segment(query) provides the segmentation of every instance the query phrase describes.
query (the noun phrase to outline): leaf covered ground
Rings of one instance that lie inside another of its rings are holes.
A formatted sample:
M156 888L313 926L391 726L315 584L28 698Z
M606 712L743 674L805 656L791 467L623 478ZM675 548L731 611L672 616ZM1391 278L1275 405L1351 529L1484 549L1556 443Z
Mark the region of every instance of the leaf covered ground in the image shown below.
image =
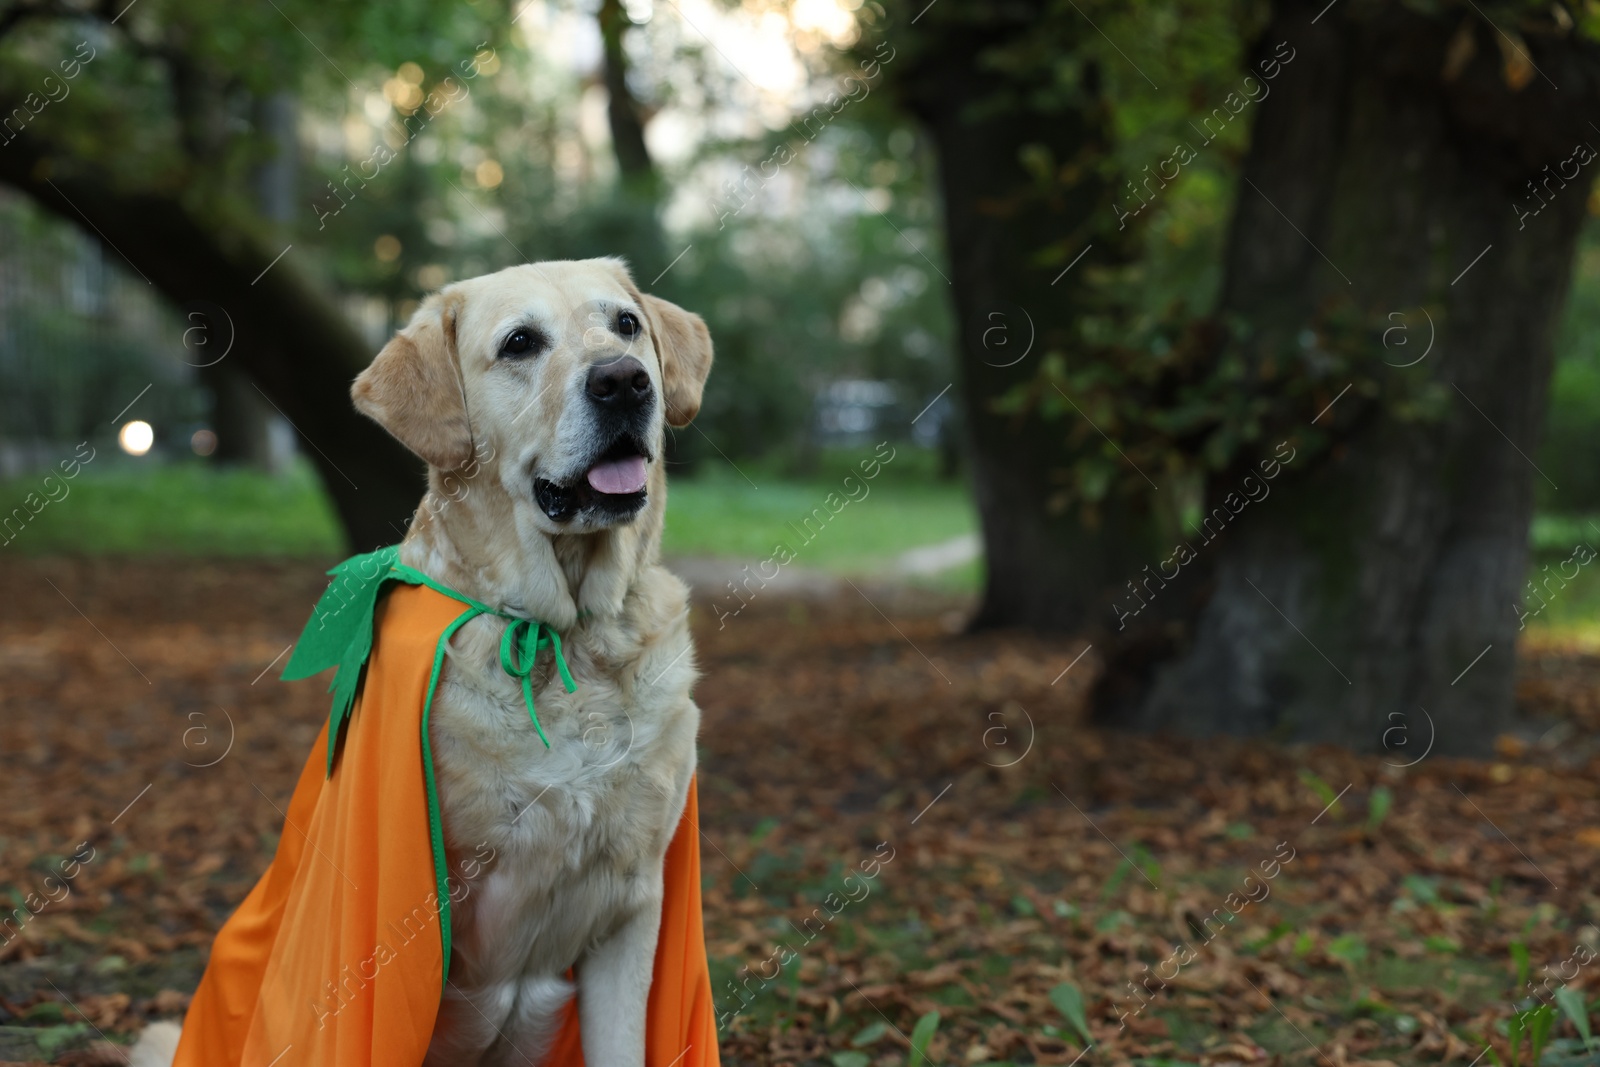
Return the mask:
M1197 742L1126 735L1090 725L1084 703L1098 660L1079 640L1004 633L960 636L960 603L933 593L865 585L824 599L759 597L721 627L703 604L697 612L706 924L727 1063L819 1065L1038 1063L1511 1063L1511 1015L1565 984L1543 1061L1585 1062L1577 1023L1600 988L1600 657L1549 642L1524 644L1518 694L1525 728L1501 740L1492 762L1421 758L1429 725L1405 723L1407 745L1384 757L1232 740ZM0 1061L103 1064L150 1019L181 1015L213 934L271 857L288 793L328 707L321 683L282 684L268 668L296 635L324 581L312 563L41 558L0 563L0 722L0 891L24 919L0 932Z

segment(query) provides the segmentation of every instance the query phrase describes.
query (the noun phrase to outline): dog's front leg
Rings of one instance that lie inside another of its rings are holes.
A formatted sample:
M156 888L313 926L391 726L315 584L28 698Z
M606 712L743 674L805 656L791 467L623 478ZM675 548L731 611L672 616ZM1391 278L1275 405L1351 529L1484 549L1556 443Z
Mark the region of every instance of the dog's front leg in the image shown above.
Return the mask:
M647 1003L660 924L661 896L659 887L612 936L599 944L580 961L577 969L579 1014L585 1063L590 1067L643 1067Z

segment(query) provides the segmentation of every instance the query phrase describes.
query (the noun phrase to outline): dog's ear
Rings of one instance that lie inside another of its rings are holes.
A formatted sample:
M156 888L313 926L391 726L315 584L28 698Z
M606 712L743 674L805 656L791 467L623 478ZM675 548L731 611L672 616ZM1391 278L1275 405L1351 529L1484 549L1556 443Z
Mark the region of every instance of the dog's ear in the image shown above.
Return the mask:
M376 421L405 446L432 466L446 471L459 469L471 459L473 444L458 372L455 327L460 295L447 293L430 295L406 327L396 334L355 381L350 392L356 409Z
M666 421L674 427L687 426L700 409L704 386L713 361L713 350L708 328L700 316L659 298L643 294L642 300L662 368Z

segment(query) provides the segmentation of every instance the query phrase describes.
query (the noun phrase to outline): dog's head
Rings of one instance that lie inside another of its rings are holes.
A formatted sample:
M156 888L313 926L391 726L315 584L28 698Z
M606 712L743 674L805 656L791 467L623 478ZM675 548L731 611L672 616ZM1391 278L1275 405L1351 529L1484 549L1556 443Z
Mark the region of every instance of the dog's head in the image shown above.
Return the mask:
M487 468L519 513L548 535L596 532L632 522L663 483L659 472L666 425L685 427L698 411L713 355L709 334L701 317L638 291L621 261L611 259L526 264L448 286L428 299L353 384L354 404L440 473Z

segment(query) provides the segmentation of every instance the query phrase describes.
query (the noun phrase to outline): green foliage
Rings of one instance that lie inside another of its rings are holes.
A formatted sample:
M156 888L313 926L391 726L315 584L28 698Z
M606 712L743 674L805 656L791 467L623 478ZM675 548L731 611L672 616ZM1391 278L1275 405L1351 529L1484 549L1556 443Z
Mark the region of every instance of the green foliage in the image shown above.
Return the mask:
M1098 933L1108 933L1123 927L1130 927L1136 925L1132 915L1124 910L1118 909L1107 913L1096 922L1094 928Z
M1554 996L1556 1003L1572 1024L1582 1039L1585 1048L1591 1048L1595 1045L1588 1017L1587 1006L1582 992L1568 985L1564 985L1555 991Z
M1300 769L1298 776L1301 782L1311 788L1318 798L1323 801L1331 815L1337 808L1339 794L1327 783L1312 771L1308 769Z
M927 1049L939 1025L941 1017L938 1011L930 1011L919 1018L913 1030L910 1040L910 1051L906 1067L923 1067L927 1062Z
M1530 1047L1530 1067L1539 1067L1543 1053L1548 1044L1556 1019L1556 1010L1549 1005L1542 1005L1531 1013L1527 1025Z
M717 451L740 458L774 453L793 470L811 458L794 450L810 429L812 398L820 386L838 377L884 379L898 383L903 411L896 424L902 427L951 380L950 323L947 288L933 266L911 253L898 230L918 233L928 245L934 233L930 202L910 178L926 161L905 157L896 172L907 191L890 186L899 218L864 214L834 221L813 217L791 221L744 214L724 228L688 235L694 246L656 288L660 294L704 314L716 340L718 362L694 428L678 432L674 447L685 457L712 465L723 462ZM841 157L862 170L878 148L900 141L831 128L823 138L835 142Z
M1161 873L1159 864L1150 852L1141 843L1135 842L1131 850L1131 856L1124 856L1107 880L1102 890L1101 897L1102 904L1111 899L1121 887L1130 874L1138 872L1155 883L1159 883Z
M1393 799L1392 791L1386 786L1381 785L1374 788L1369 795L1367 828L1369 832L1377 830L1381 826L1392 807Z
M1076 986L1069 983L1061 983L1051 989L1048 995L1051 1003L1072 1026L1083 1039L1086 1046L1094 1043L1088 1025L1082 993Z
M1030 267L1059 272L1093 247L1040 320L1037 372L1000 403L1002 412L1054 422L1066 446L1053 474L1062 488L1049 503L1093 527L1107 510L1149 515L1174 534L1210 495L1221 495L1284 440L1297 451L1296 469L1314 464L1357 422L1379 415L1399 423L1435 423L1457 402L1448 388L1424 373L1402 374L1388 349L1408 340L1389 312L1340 297L1323 302L1303 321L1245 322L1217 310L1222 253L1241 163L1262 98L1304 73L1305 58L1267 65L1274 41L1251 50L1269 9L1173 0L1048 5L1024 33L988 5L934 8L918 19L932 38L969 35L989 43L977 65L1003 78L991 97L970 104L974 116L1036 114L1041 123L1085 129L1077 155L1061 159L1061 138L1019 146L1020 174L1006 201L1015 211L1055 215L1065 236L1038 250ZM1348 388L1349 393L1327 418L1308 426L1307 419ZM1088 199L1097 205L1084 219L1061 205ZM1426 309L1437 322L1444 308Z
M1258 940L1246 942L1245 947L1248 951L1258 952L1277 941L1281 937L1293 929L1292 924L1283 921L1274 925L1263 937Z
M1519 990L1527 986L1531 963L1529 950L1526 942L1520 939L1513 939L1509 945L1509 951L1515 968L1516 978L1516 985Z
M988 5L940 5L921 12L893 5L892 12L918 22L918 33L894 34L868 29L905 53L897 72L968 62L959 41L982 41L975 62L992 88L966 103L969 121L1035 119L1040 129L1082 129L1082 136L1044 134L1017 147L1019 171L994 210L1057 220L1027 266L1060 275L1092 246L1095 251L1032 317L1037 329L1034 374L996 405L1001 412L1056 422L1066 443L1051 509L1075 511L1089 526L1111 504L1156 512L1176 532L1178 513L1199 505L1206 478L1263 444L1282 439L1292 407L1319 384L1284 390L1288 365L1232 352L1234 327L1200 319L1216 302L1223 239L1249 119L1227 122L1216 136L1207 135L1177 178L1151 179L1152 168L1198 136L1195 126L1240 88L1244 45L1259 29L1265 9L1180 0L1139 0L1129 4L1050 2L1022 28L1010 9ZM1152 497L1147 475L1170 487Z
M1570 294L1555 341L1556 364L1550 385L1548 413L1537 458L1539 468L1560 488L1559 493L1541 477L1534 484L1541 506L1572 511L1600 509L1600 463L1595 463L1595 426L1600 424L1600 354L1594 342L1600 335L1600 222L1588 218L1579 243Z
M905 422L951 380L950 318L928 151L878 86L815 135L792 131L705 142L687 159L658 164L660 181L624 188L603 145L597 150L573 130L588 73L551 60L520 3L492 0L329 5L293 0L246 9L180 0L143 0L113 26L91 16L27 19L0 41L0 94L21 98L84 38L97 52L61 103L51 105L29 128L73 167L113 173L128 190L179 199L229 246L247 237L295 248L286 266L339 293L374 298L363 309L375 336L403 323L424 293L446 282L529 260L621 254L641 286L704 314L717 341L717 365L698 422L674 441L675 464L772 453L793 471L812 461L806 446L816 388L841 376L889 379L901 389ZM630 52L629 80L649 108L676 104L713 129L725 124L701 87L731 75L722 56L676 36L670 26ZM682 207L711 194L728 171L760 164L780 141L794 148L787 169L807 198L796 210L769 212L760 200L720 220ZM283 132L272 125L269 104L291 102L302 152L287 218L267 219L258 200L260 167L283 157ZM825 52L807 61L819 83L845 59ZM108 351L63 339L52 351Z
M86 1036L92 1036L94 1031L91 1025L83 1021L81 1017L74 1021L39 1027L30 1027L25 1035L35 1043L41 1058L53 1059L74 1044L82 1042ZM42 1017L30 1013L30 1019Z
M906 418L953 378L950 269L941 250L935 161L915 125L897 109L892 82L915 61L926 30L981 38L1000 15L988 5L859 5L864 47L885 39L902 51L878 86L810 141L783 129L707 142L688 158L662 162L654 186L623 188L613 163L573 131L589 75L548 61L511 21L521 4L500 1L220 5L191 0L142 0L113 25L101 14L29 19L0 41L0 93L20 99L84 39L97 51L67 99L46 109L29 131L52 142L61 165L102 170L130 189L176 198L223 233L221 244L264 235L295 249L289 264L340 295L370 299L375 334L401 322L428 288L522 260L621 253L641 284L706 316L719 354L699 421L674 438L672 460L690 469L761 454L786 474L806 474L816 458L806 441L818 386L845 376L897 382ZM1333 438L1327 423L1306 427L1305 416L1353 385L1328 421L1341 426L1381 409L1400 420L1430 421L1443 410L1440 388L1382 365L1390 320L1373 309L1330 303L1292 338L1214 316L1224 238L1255 103L1213 137L1197 130L1240 85L1266 8L1189 0L1056 0L1025 34L998 35L977 62L1008 77L994 97L969 102L976 120L1026 107L1060 122L1083 120L1103 131L1075 158L1055 158L1042 142L1020 146L1016 211L1040 210L1091 180L1103 202L1092 223L1038 253L1038 270L1060 271L1090 242L1098 251L1077 269L1082 288L1041 332L1035 377L1008 398L1007 409L1054 420L1070 447L1059 501L1093 515L1114 503L1151 503L1144 471L1165 486L1152 506L1174 526L1203 501L1209 483L1257 460L1284 438L1313 461ZM1600 368L1585 342L1600 328L1600 300L1581 285L1563 332L1544 462L1564 488L1561 506L1600 498L1590 430L1600 418ZM715 51L666 36L631 50L630 83L651 108L691 103L732 75ZM683 210L732 170L759 165L778 144L794 144L805 210L769 213L760 201L722 220ZM62 423L79 424L128 384L103 370L128 366L69 322L17 314L13 323L74 356L73 376L91 396ZM264 108L282 96L296 103L304 157L288 220L266 220L256 196L260 168L283 155ZM1196 155L1125 225L1135 186L1182 142ZM820 83L854 58L821 51L807 62ZM1600 252L1591 233L1580 257L1580 279L1600 276ZM395 159L344 186L380 145ZM332 182L349 202L329 216ZM713 105L699 102L706 127L719 128Z
M610 159L584 155L602 179L577 183L562 174L561 159L574 150L570 120L585 87L576 72L559 77L538 68L540 56L510 46L498 52L502 73L474 84L471 98L440 117L427 135L436 142L427 165L411 163L420 154L409 148L402 159L417 172L414 189L387 188L386 198L363 194L337 222L352 231L341 267L347 285L373 288L372 244L382 233L398 236L403 253L382 269L386 295L402 313L430 285L526 260L618 255L627 260L640 287L702 314L716 342L716 366L694 425L671 439L670 459L688 466L768 455L790 473L803 472L814 458L808 447L815 393L824 383L848 377L892 380L901 393L900 428L951 380L951 321L931 180L935 163L905 117L892 111L876 88L817 133L797 134L794 126L755 138L709 141L686 161L660 165L659 197L617 184ZM754 173L780 143L795 157L784 169L814 191L796 211L769 212L759 193L721 194L711 176ZM633 71L656 104L675 99L685 69L722 60L678 50L662 55L642 52ZM494 160L505 176L494 188L474 188L470 170L484 160ZM670 206L683 221L669 231L664 222ZM688 201L701 201L708 211L684 210ZM817 74L827 82L827 60Z
M1360 936L1352 933L1347 933L1339 936L1330 941L1325 950L1328 956L1349 968L1354 968L1365 962L1368 956L1368 946Z
M1380 397L1389 416L1399 421L1434 423L1447 411L1446 387L1422 377L1398 376L1384 360L1384 331L1395 328L1384 316L1333 300L1319 307L1316 319L1289 341L1240 320L1198 317L1178 307L1160 315L1108 319L1103 340L1089 339L1074 351L1047 352L1038 377L1008 397L1004 409L1061 420L1074 453L1068 496L1092 515L1111 501L1148 499L1152 475L1170 484L1164 506L1179 513L1202 508L1207 479L1242 479L1271 457L1278 442L1288 442L1299 470L1326 453L1338 428L1363 418ZM1350 392L1327 419L1308 425L1305 412L1321 412L1348 387Z
M885 1036L888 1029L886 1024L879 1020L869 1024L857 1033L851 1040L851 1045L856 1048L867 1047L877 1042Z
M1529 1067L1538 1067L1555 1020L1555 1011L1550 1005L1542 1004L1535 1008L1514 1013L1508 1023L1507 1035L1509 1042L1509 1067L1520 1067L1523 1037L1527 1036L1529 1049ZM1491 1048L1490 1054L1497 1064L1501 1061Z
M1433 877L1413 874L1408 874L1402 880L1402 885L1406 892L1417 902L1424 905L1430 905L1437 904L1440 899L1438 891L1438 879Z
M95 56L73 82L70 96L38 116L36 132L70 147L74 159L114 169L127 185L182 190L188 205L234 225L257 228L249 171L278 150L258 124L252 103L286 90L317 100L348 100L362 81L372 90L404 60L428 67L424 88L433 88L482 41L499 39L509 19L505 7L496 3L448 4L430 0L402 0L386 5L326 4L297 0L262 6L214 5L193 0L143 0L115 21L88 15L27 21L0 43L0 89L8 97L34 90L78 41L88 41Z

